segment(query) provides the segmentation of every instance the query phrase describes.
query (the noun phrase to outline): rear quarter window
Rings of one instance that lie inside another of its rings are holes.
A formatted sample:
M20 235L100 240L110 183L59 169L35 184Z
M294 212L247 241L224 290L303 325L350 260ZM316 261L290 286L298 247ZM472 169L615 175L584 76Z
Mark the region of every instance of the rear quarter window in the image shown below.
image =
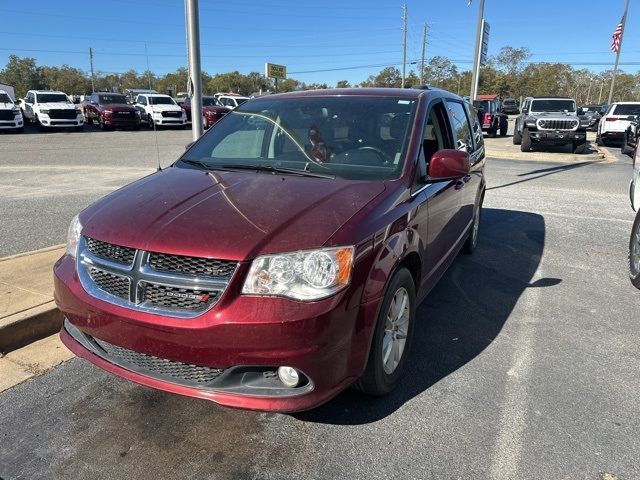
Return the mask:
M612 114L615 115L627 115L625 116L634 115L640 115L640 103L636 104L622 104L616 105Z

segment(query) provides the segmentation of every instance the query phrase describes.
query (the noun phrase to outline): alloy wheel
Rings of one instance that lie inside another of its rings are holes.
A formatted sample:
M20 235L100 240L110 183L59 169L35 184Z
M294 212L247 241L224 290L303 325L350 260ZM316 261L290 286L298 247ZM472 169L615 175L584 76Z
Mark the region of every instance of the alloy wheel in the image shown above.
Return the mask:
M384 371L390 375L395 371L402 358L406 343L408 333L410 318L410 298L408 292L404 287L400 287L395 293L387 311L385 327L385 332L382 341L382 359Z
M630 272L634 277L640 274L640 222L638 222L635 231L633 235L633 239L631 247L630 258L630 266L632 271Z

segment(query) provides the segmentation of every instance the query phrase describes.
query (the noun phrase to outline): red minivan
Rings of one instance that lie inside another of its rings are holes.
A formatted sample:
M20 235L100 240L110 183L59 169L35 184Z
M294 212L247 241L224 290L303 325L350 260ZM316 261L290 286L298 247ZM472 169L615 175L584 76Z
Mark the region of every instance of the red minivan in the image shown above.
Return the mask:
M226 406L267 411L297 411L316 407L351 385L366 393L379 396L391 391L400 382L411 344L416 309L461 250L469 254L476 246L485 186L483 133L475 115L461 98L443 90L425 89L349 89L310 91L267 96L250 100L221 119L171 166L112 193L81 212L70 225L67 252L55 265L55 299L65 318L61 339L74 353L119 376L160 390L211 400Z

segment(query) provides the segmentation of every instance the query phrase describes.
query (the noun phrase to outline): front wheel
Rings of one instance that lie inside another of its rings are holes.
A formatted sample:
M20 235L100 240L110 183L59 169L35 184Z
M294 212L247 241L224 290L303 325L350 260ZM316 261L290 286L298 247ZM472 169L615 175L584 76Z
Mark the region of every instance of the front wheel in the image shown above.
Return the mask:
M524 128L521 141L520 147L521 145L521 151L524 152L528 152L531 150L532 144L531 138L528 129Z
M500 136L506 136L507 134L508 129L508 125L506 126L502 126L500 129Z
M364 373L361 378L354 383L354 388L369 395L380 396L390 392L399 384L409 352L414 325L416 304L415 285L410 272L402 266L393 275L386 290L378 316L367 363Z
M147 118L148 127L153 130L154 128L154 121L151 115L148 115Z
M631 283L637 288L640 289L640 210L636 215L631 232L629 244L629 275Z
M522 140L522 136L518 130L517 129L517 125L516 128L514 131L513 138L512 138L514 146L515 145L520 145Z
M482 198L481 200L476 209L475 209L473 221L469 234L462 248L462 253L467 255L472 254L475 250L477 246L479 229L482 213Z

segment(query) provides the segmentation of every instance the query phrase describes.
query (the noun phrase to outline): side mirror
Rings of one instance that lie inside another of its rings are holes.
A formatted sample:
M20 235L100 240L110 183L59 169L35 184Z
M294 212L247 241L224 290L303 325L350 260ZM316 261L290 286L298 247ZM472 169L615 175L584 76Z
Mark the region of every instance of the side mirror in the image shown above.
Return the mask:
M189 150L195 142L190 142L185 145L185 151Z
M14 103L17 105L20 105L22 103L22 99L16 99Z
M98 103L99 102L93 100L89 102L93 105L97 105Z
M429 163L428 176L430 180L445 180L461 178L470 172L470 161L468 153L460 150L447 149L436 152L432 157Z

